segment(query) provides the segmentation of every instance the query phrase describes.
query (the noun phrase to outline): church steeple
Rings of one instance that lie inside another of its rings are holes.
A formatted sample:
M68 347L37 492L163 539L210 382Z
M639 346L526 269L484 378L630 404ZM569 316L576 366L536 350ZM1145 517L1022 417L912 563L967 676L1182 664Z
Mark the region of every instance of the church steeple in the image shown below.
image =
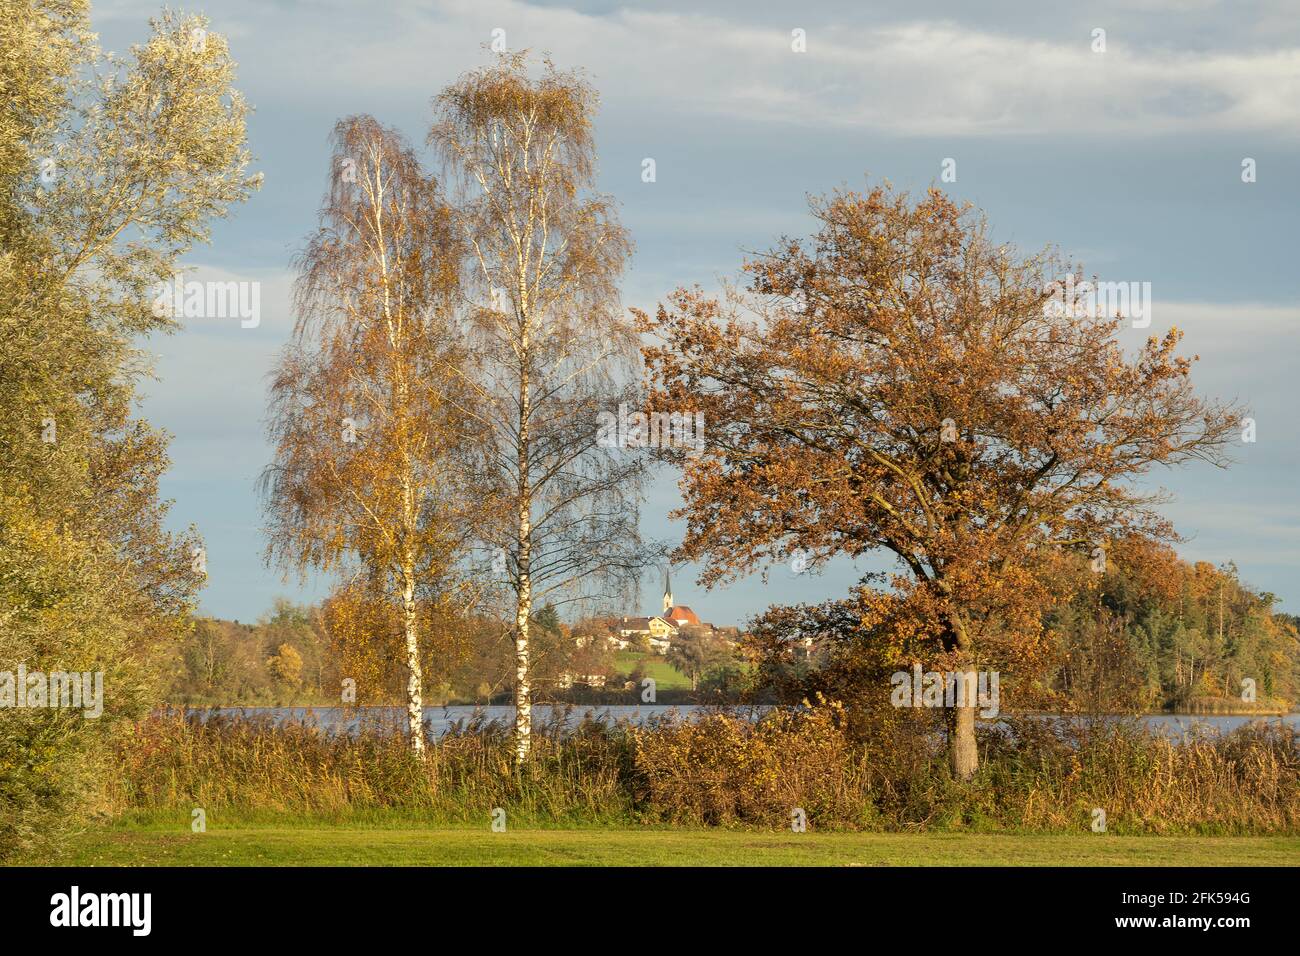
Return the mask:
M673 606L673 597L671 589L670 577L668 567L665 570L665 579L663 601L663 612L665 617Z

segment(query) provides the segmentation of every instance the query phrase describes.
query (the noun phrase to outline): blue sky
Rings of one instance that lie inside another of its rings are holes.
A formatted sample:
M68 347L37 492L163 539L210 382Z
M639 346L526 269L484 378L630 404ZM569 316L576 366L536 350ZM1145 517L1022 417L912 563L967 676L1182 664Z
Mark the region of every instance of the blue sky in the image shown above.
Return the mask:
M1151 328L1124 333L1131 344L1178 324L1200 361L1193 377L1202 393L1249 403L1258 422L1258 441L1238 448L1234 468L1154 472L1150 481L1172 495L1164 511L1190 540L1179 549L1188 559L1235 561L1249 584L1281 595L1283 609L1300 612L1300 511L1293 478L1300 441L1294 397L1300 306L1296 213L1300 208L1300 22L1292 2L963 3L659 4L651 12L616 3L404 2L359 4L229 0L184 8L206 14L231 43L241 89L254 108L249 142L266 184L184 260L197 274L262 282L262 322L252 330L231 321L193 321L173 336L149 340L158 379L146 384L141 413L174 434L164 494L174 500L173 527L197 526L207 542L209 583L202 597L203 612L243 620L257 619L278 595L309 601L323 594L323 582L286 580L263 564L262 513L253 482L270 457L264 434L266 375L290 331L291 258L314 222L327 175L329 129L344 114L368 112L422 144L433 95L464 70L483 64L493 29L505 29L508 46L549 52L560 67L584 67L603 96L597 127L602 189L618 198L637 250L623 287L626 305L651 307L675 286L734 276L745 252L809 230L805 195L880 179L914 190L938 182L944 158L956 159L957 180L943 188L984 208L998 238L1030 251L1053 243L1105 280L1151 282L1154 305ZM796 576L784 567L705 594L687 568L674 573L676 597L716 623L740 623L772 602L816 601L844 594L859 572L842 561L817 574ZM144 35L154 4L125 0L96 4L91 13L104 48L121 52ZM664 472L652 485L641 523L648 537L677 539L682 531L664 516L679 501L673 474ZM648 581L639 609L657 608L657 582ZM654 157L658 181L642 183L641 163ZM1241 162L1256 161L1257 182L1241 182ZM793 29L806 31L806 53L791 51ZM1106 52L1093 50L1097 28L1105 29Z

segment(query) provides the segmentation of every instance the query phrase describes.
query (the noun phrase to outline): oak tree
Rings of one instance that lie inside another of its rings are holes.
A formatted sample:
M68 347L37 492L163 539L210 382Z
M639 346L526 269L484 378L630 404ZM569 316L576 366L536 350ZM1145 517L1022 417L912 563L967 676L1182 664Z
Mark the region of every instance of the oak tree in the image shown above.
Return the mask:
M1037 571L1048 548L1075 548L1102 560L1108 540L1119 534L1167 535L1172 531L1153 508L1158 498L1134 484L1154 466L1202 460L1221 464L1237 431L1238 409L1197 397L1189 379L1193 359L1178 356L1176 328L1127 356L1116 339L1123 317L1094 314L1060 290L1070 266L1050 251L1024 257L991 241L984 218L934 189L916 200L881 185L865 194L841 190L810 204L820 228L810 240L787 239L745 265L749 283L718 298L681 288L651 316L638 312L643 328L657 337L645 350L654 401L702 410L709 425L702 454L668 453L680 466L687 532L676 557L704 562L702 582L712 584L803 552L814 566L835 555L889 554L900 564L891 589L865 582L832 616L849 617L856 640L873 647L884 661L924 660L929 669L965 672L978 667L1015 667L1042 654L1042 582ZM948 709L951 768L960 779L976 771L975 705Z

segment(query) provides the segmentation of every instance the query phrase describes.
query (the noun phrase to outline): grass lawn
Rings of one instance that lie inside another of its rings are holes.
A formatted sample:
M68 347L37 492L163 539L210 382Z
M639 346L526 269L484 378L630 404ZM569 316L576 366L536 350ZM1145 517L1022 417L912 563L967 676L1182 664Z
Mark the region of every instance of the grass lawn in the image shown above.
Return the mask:
M210 830L203 834L172 830L106 828L81 834L54 864L86 866L217 865L525 865L845 865L849 866L1002 865L1247 865L1300 865L1300 837L1182 837L937 833L905 834L855 833L776 833L688 830L515 830L498 834L485 830L267 826Z
M621 672L629 673L640 663L643 674L656 680L656 690L690 689L690 680L670 665L663 656L647 652L628 649L615 652L615 668Z

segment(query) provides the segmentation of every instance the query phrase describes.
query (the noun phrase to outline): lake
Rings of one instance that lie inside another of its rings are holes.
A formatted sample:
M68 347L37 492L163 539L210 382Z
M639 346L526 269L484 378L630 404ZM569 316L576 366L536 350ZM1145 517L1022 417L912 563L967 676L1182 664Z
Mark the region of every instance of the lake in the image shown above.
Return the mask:
M370 707L354 708L332 707L240 707L200 708L188 707L185 712L205 720L214 715L254 721L267 721L273 724L301 723L334 733L341 732L355 733L360 730L405 731L407 717L404 707ZM564 716L566 727L575 727L588 716L610 725L625 722L641 725L670 714L690 719L719 709L700 705L579 705L556 707L538 704L532 708L535 729ZM455 705L425 708L424 721L427 730L435 737L442 735L457 725L476 719L514 726L515 708L510 705L479 706ZM743 707L737 711L752 716L762 715L769 707Z
M343 708L339 707L225 707L221 708L184 708L204 721L214 715L243 720L270 722L275 725L301 723L335 733L355 733L362 730L405 731L406 709L398 707ZM536 704L533 708L534 726L547 724L565 714L566 726L574 727L588 716L608 724L624 722L641 725L672 714L689 720L720 709L702 705L575 705L567 708ZM1162 714L1144 715L1138 720L1155 732L1181 738L1192 732L1228 732L1250 723L1281 723L1295 731L1300 731L1300 712L1282 716ZM488 706L457 705L425 708L425 727L436 738L456 726L476 719L499 722L511 727L516 709L510 705ZM753 718L771 709L765 706L740 707L737 712Z

